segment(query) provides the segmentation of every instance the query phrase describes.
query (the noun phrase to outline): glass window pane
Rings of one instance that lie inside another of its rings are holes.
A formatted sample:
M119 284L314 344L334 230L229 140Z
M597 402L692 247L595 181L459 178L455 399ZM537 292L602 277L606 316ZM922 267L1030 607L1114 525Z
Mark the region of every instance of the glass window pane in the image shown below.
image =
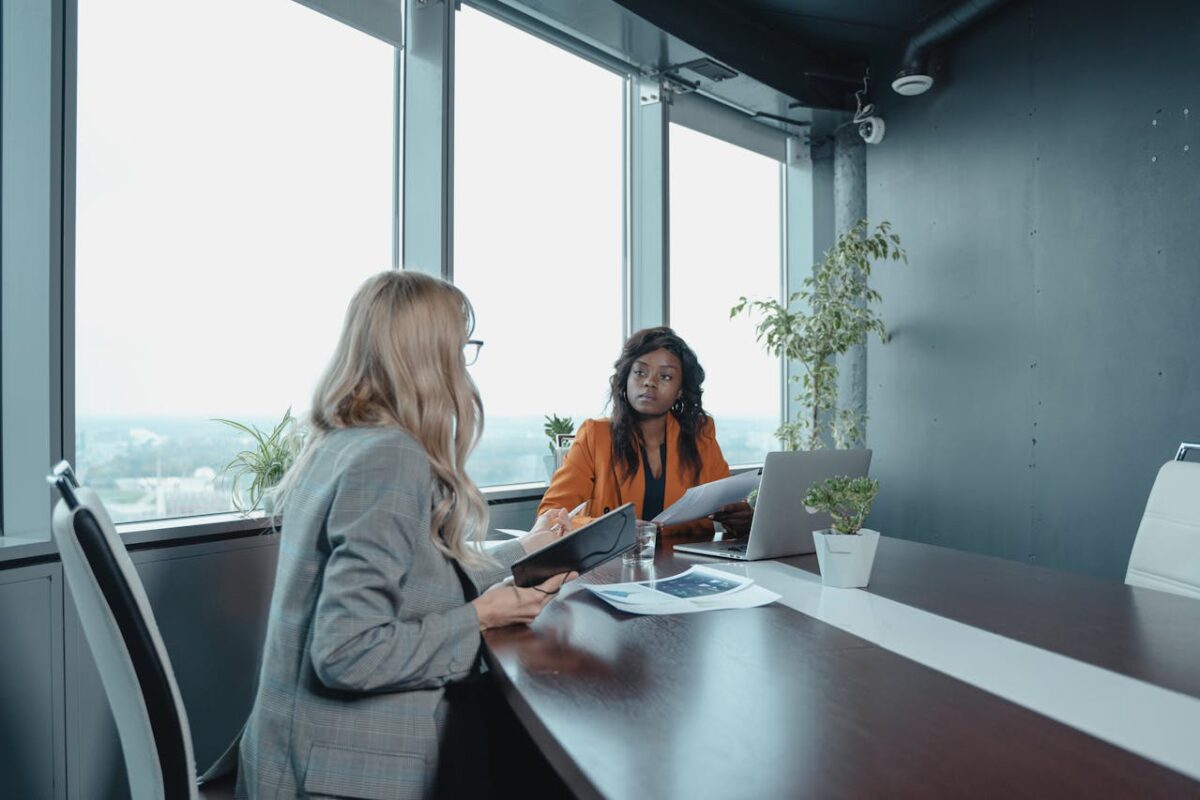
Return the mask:
M456 18L454 277L473 302L477 316L476 336L487 342L471 372L481 392L486 415L485 435L467 468L480 486L545 480L549 441L542 432L545 415L571 416L577 425L585 418L605 415L608 376L622 344L622 78L466 6Z
M674 329L691 345L706 371L704 406L715 417L720 444L729 464L759 463L778 444L771 436L781 422L781 363L765 353L755 340L753 324L747 317L729 318L729 311L741 295L759 299L781 296L781 167L778 161L673 123L669 126L670 166L670 318Z
M251 440L210 420L221 416L268 426L291 408L307 409L315 379L331 353L350 294L366 275L390 267L393 203L393 48L293 2L270 0L85 0L79 3L76 249L76 442L79 476L99 490L115 519L131 521L228 510L231 497L220 468Z

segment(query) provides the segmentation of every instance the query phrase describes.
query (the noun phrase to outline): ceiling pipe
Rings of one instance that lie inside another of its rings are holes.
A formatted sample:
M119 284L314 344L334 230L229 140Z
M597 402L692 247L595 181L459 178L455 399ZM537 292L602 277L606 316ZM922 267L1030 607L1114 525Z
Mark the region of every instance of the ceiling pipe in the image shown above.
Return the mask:
M912 36L907 45L901 61L901 67L892 83L892 88L899 94L909 96L922 94L932 87L934 80L929 67L929 57L932 50L976 22L987 14L1005 4L1008 0L965 0L952 6L932 19L930 23Z

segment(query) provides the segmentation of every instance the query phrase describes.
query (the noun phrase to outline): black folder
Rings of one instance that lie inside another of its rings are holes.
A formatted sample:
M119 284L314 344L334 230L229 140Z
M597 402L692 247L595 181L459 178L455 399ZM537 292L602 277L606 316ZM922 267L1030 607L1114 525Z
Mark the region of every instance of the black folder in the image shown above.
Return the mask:
M528 555L512 565L512 572L516 585L523 587L535 586L556 575L573 571L581 575L632 548L636 540L636 520L633 503L627 503L593 520L577 530Z

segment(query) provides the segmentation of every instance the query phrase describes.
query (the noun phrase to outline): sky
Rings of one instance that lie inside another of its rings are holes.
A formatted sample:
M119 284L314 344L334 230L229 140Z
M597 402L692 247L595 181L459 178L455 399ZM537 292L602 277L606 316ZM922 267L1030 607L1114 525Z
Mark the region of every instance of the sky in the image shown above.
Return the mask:
M164 3L159 0L80 0L79 43L76 293L77 410L79 414L235 416L280 416L289 404L307 407L316 376L332 352L347 302L362 279L391 265L393 49L295 3L276 0L212 0Z
M670 315L672 327L694 348L706 372L704 405L719 421L722 416L777 417L781 412L779 360L768 356L755 339L754 320L744 315L730 320L729 311L742 295L755 299L779 298L781 291L782 236L781 231L782 166L775 160L673 123L670 127Z
M366 276L390 266L393 156L393 49L291 1L245 0L163 3L159 0L80 0L76 249L77 411L79 415L278 417L286 407L307 408L313 385L332 351L348 299ZM477 336L487 342L473 371L489 416L602 415L609 372L621 346L622 209L622 78L465 7L456 30L455 277L477 307ZM779 282L779 163L678 126L671 126L672 318L708 370L706 401L716 414L755 416L778 414L778 367L756 346L747 320L728 321L728 309L741 294L776 296Z

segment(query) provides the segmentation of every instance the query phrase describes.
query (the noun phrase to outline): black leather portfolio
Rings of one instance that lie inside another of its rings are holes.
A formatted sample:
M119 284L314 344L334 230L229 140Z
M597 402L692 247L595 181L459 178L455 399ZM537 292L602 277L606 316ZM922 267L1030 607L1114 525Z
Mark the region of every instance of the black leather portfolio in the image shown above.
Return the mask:
M633 503L627 503L593 520L577 530L530 554L513 564L512 572L516 585L523 587L535 586L558 574L574 571L581 575L632 548L635 543L636 521Z

